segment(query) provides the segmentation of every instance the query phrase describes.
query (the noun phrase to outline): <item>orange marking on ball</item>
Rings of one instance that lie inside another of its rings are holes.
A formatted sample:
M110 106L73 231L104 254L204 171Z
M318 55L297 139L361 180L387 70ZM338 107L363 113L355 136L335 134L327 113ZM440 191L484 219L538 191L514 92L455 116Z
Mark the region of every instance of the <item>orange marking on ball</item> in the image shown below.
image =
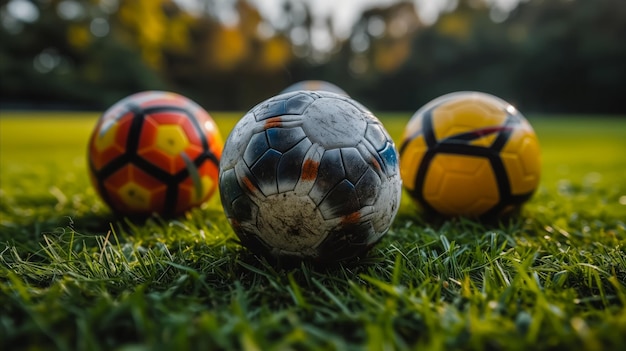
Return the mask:
M302 180L307 181L315 180L317 176L319 166L319 162L310 159L306 159L304 162L302 169L302 173L301 178Z
M282 122L281 117L274 117L266 120L264 127L266 130L271 128L280 127L282 126Z
M378 171L382 170L382 166L381 165L376 158L371 158L373 168L374 167Z
M255 192L256 191L256 187L255 186L252 182L248 177L243 177L242 179L242 183L243 181L245 187L251 192Z
M355 224L359 222L361 218L361 215L358 211L342 217L341 219L341 223L343 226Z

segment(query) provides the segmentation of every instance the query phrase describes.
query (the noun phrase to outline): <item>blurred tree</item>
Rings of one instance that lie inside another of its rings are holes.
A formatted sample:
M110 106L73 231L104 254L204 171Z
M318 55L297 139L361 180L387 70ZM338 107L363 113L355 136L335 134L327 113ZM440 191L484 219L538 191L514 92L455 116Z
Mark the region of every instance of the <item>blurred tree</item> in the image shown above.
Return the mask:
M383 75L389 74L398 70L403 63L407 61L410 53L411 40L421 25L413 4L402 2L385 8L376 8L366 11L353 30L350 46L355 55L351 67L355 73L363 73L367 70L373 70ZM365 56L372 67L361 67L358 62L361 56Z
M394 109L401 109L413 99L416 86L413 81L419 79L408 71L412 54L412 42L417 32L424 27L418 17L413 3L401 2L390 6L375 8L365 11L354 27L351 35L340 55L345 64L344 75L350 80L342 85L349 92L367 102L368 106L382 109L386 106L394 106Z
M0 62L0 95L3 101L27 108L45 107L50 108L102 108L124 95L146 87L164 88L165 84L136 51L120 42L112 39L110 20L111 10L103 5L105 1L73 0L56 0L31 2L24 0L12 0L0 8L2 23L0 30ZM11 4L17 4L17 9L35 14L36 19L26 20L9 12Z
M365 101L376 109L393 110L415 110L431 99L449 92L461 90L479 90L495 94L517 105L525 112L600 113L625 114L626 109L621 102L621 96L626 89L626 46L622 42L626 34L626 2L619 0L578 0L530 1L522 3L510 13L494 12L493 1L467 0L459 2L452 12L442 14L434 25L418 27L410 36L410 53L405 59L403 54L395 55L400 65L393 70L385 70L381 65L377 68L374 43L389 40L384 33L379 39L364 35L367 23L364 18L356 25L350 40L338 58L345 70L353 72L351 79L360 81L344 87L356 97ZM390 21L383 16L383 20L388 27ZM380 46L386 51L393 53L388 47Z
M163 50L166 40L166 33L168 33L168 25L172 17L166 16L164 9L164 5L171 5L170 0L135 0L131 1L122 1L119 5L118 11L114 19L124 27L123 30L119 30L117 34L124 39L131 45L137 45L144 61L150 66L156 68L161 67L162 61Z
M345 40L336 37L330 15L313 16L313 0L281 0L278 19L272 24L247 0L201 0L193 11L182 7L174 0L8 0L0 3L0 100L4 106L39 107L58 106L102 109L126 95L140 90L166 89L184 93L210 110L223 109L245 110L294 82L306 79L324 79L339 85L354 97L373 108L383 110L414 110L436 96L456 90L480 90L500 96L514 103L524 111L583 113L626 113L621 98L626 88L626 0L529 0L518 2L494 0L449 0L444 3L446 11L433 23L417 12L426 1L397 1L365 11Z
M226 23L221 22L213 12L206 13L198 17L188 31L192 49L188 52L172 51L167 53L166 58L167 63L165 71L169 80L174 88L206 106L209 110L222 109L247 109L265 98L270 97L272 92L277 92L285 86L284 71L286 66L293 58L290 41L286 36L279 33L267 33L270 25L262 18L257 9L245 1L234 1L234 10L237 14L237 20ZM206 11L215 11L214 7L209 7Z
M144 0L122 1L100 0L56 0L32 2L27 0L12 0L0 6L2 25L0 29L0 97L5 105L29 108L48 107L105 108L119 99L136 91L152 89L171 89L191 95L199 102L215 108L242 108L256 102L261 94L279 90L287 83L268 79L281 72L292 57L289 40L283 35L262 34L262 26L267 25L256 9L244 1L234 1L234 11L239 19L224 24L218 12L223 10L217 3L207 2L203 13L189 13L182 10L173 0ZM37 14L32 19L19 17L9 11L17 6Z
M540 3L529 3L518 9L511 18L512 23L524 38L520 43L520 66L513 74L519 86L516 93L522 103L533 110L550 112L603 113L626 113L626 107L622 104L626 84L626 1L616 0L577 0L574 5L571 1L562 0Z
M394 38L393 26L398 17L396 11L406 13L410 4L402 3L377 12L368 12L371 16L365 24L379 18L383 20L387 29L378 38L370 36L368 41L372 42L372 48L366 52L367 60L361 65L368 68L364 71L352 61L349 66L357 79L367 78L372 83L357 89L356 96L361 96L377 109L414 110L435 97L455 90L480 90L502 95L508 83L501 78L506 76L506 70L510 69L512 52L507 41L503 39L493 22L489 18L489 8L479 1L459 2L454 11L443 14L433 26L426 26L420 23L418 17L411 17L408 24L399 28L408 28L400 38ZM384 69L379 63L378 55L389 55L396 59L393 69ZM385 44L391 41L403 48L400 55ZM353 43L358 37L360 31L355 31L351 39ZM373 56L378 50L380 54ZM355 51L354 44L351 51Z

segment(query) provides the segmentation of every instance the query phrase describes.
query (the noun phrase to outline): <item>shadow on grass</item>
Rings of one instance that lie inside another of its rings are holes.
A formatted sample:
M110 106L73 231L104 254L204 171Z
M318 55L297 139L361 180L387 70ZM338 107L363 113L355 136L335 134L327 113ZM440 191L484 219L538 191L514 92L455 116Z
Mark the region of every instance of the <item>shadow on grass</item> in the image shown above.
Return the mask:
M508 213L496 216L478 217L454 216L446 216L431 210L413 207L409 210L400 211L396 217L394 224L395 227L400 227L408 225L414 225L420 227L427 227L438 230L446 226L452 225L466 227L470 227L474 229L493 230L511 227L517 227L526 219L522 214L522 208L517 208Z

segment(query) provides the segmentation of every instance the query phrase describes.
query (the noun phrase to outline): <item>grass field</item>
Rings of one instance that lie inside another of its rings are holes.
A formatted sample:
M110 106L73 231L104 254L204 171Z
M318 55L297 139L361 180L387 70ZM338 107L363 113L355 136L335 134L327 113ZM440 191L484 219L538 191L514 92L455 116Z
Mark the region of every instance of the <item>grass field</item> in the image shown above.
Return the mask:
M1 113L0 120L0 350L173 350L196 349L297 350L322 349L519 350L536 349L616 350L626 348L626 118L534 116L530 118L542 145L543 169L541 186L519 216L497 225L487 225L461 218L434 223L423 217L405 195L399 214L388 235L362 260L324 269L305 264L293 270L272 266L241 248L223 216L218 197L182 218L166 221L154 217L143 223L114 219L89 185L85 160L87 139L98 115L74 113ZM397 141L410 114L379 116ZM241 115L217 112L214 116L225 137Z

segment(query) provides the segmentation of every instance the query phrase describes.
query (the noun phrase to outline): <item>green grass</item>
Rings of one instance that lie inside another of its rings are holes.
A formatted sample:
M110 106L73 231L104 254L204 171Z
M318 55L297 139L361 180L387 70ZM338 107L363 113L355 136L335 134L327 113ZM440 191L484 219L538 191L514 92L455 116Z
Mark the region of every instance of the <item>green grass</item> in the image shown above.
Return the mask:
M543 173L541 186L519 217L491 226L463 218L436 223L426 220L406 196L391 230L366 258L327 269L306 265L290 269L273 267L240 246L224 218L218 198L174 221L152 218L143 223L115 219L97 197L88 182L85 159L87 138L97 115L0 113L0 349L111 350L245 349L249 350L318 349L429 349L436 350L475 349L515 350L540 349L612 350L626 347L626 119L594 117L530 118L542 145ZM394 138L398 140L409 113L381 118ZM226 113L213 114L225 137L240 115Z

